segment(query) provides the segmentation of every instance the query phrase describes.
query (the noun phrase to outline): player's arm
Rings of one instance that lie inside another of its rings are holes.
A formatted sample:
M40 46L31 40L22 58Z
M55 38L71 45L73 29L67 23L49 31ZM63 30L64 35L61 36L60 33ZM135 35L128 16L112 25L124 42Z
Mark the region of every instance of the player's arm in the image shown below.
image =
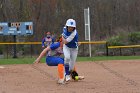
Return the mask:
M45 43L45 38L43 38L42 42L42 46L44 49L45 46L44 41Z
M62 42L65 44L69 43L68 42L62 35Z
M46 55L47 51L51 50L50 49L49 45L48 47L43 50L40 54L38 58L36 59L34 63L39 63L42 57Z
M68 41L66 42L71 42L74 38L76 34L76 30L74 30L71 34L66 40Z
M63 42L65 44L66 44L72 41L74 38L76 34L76 30L74 30L69 37L65 39L64 36L62 36ZM65 34L61 34L63 35Z

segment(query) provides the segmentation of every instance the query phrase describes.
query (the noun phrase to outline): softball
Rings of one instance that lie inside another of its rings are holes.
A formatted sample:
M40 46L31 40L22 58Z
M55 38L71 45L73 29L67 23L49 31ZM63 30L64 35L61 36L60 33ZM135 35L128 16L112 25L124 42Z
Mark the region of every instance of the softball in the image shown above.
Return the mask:
M77 76L75 76L75 80L79 80L79 77Z

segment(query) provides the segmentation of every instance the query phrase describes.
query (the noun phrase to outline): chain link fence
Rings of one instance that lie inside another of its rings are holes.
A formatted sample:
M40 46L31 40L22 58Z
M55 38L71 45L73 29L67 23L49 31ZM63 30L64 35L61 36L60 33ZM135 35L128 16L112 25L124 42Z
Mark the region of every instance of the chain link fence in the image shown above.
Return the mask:
M0 52L1 58L14 58L16 56L18 58L30 57L34 57L39 56L39 55L43 49L41 46L41 44L16 44L16 50L14 50L14 44L9 44L3 45L5 44L0 44ZM92 45L92 56L105 56L106 54L106 45L104 44L100 44L96 45L92 44L91 47ZM78 56L83 57L88 57L89 55L89 45L87 44L81 44L79 47L79 51Z
M41 44L16 44L16 51L14 48L14 44L0 44L0 58L6 58L4 59L15 58L25 58L29 57L30 58L39 56L39 55L43 49L41 46ZM108 47L106 42L105 44L91 44L92 49L91 51L92 57L97 56L125 56L140 55L140 47L136 47L120 48L109 48L109 45ZM90 56L89 51L89 45L87 44L82 44L79 46L79 50L78 55L80 57L88 57Z

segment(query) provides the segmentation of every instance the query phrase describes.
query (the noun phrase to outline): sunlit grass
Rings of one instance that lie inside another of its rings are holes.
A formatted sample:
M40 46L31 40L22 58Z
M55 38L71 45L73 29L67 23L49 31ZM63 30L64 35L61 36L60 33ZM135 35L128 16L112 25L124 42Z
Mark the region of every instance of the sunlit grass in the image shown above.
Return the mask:
M79 57L78 56L77 61L81 62L85 62L88 61L92 62L96 61L97 63L97 61L110 60L136 60L140 59L140 56L99 56L97 57ZM3 64L32 64L35 60L35 58L14 58L16 59L11 58L9 59L0 59L0 65ZM41 62L44 63L45 61L45 57L41 59Z

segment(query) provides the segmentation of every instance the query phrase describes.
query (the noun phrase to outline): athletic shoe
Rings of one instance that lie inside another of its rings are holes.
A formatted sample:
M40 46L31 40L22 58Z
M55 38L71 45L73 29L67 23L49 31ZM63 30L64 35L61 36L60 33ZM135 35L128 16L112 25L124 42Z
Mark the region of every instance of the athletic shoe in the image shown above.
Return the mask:
M84 76L78 76L78 80L83 80L84 78Z
M66 75L65 78L66 82L70 81L71 79L70 75Z
M59 79L57 83L60 84L65 84L64 79Z

